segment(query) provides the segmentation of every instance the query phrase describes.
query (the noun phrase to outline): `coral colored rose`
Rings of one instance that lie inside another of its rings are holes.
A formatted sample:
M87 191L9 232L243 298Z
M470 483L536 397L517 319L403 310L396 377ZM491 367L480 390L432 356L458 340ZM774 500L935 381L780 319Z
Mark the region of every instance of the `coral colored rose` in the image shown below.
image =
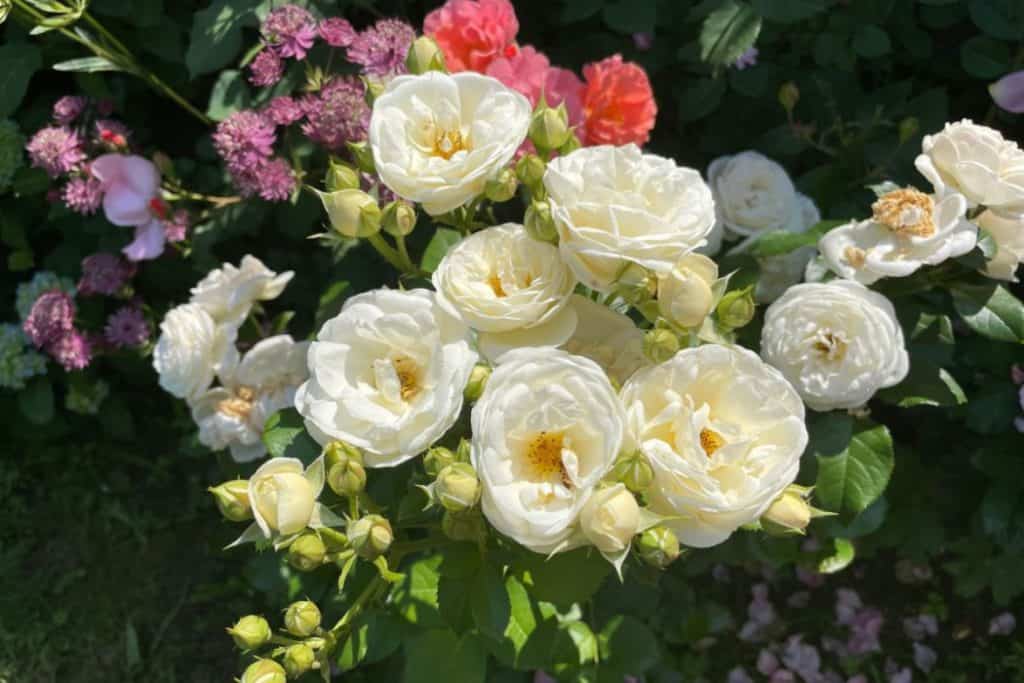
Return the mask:
M161 212L166 213L166 207L160 199L160 173L155 165L144 157L116 154L107 154L96 159L91 166L93 176L100 180L103 186L103 207L107 220L118 226L135 227L134 241L122 250L129 260L136 261L156 258L162 253L166 239Z
M507 0L449 0L443 6L429 13L424 20L424 33L432 37L443 50L448 70L452 72L471 70L485 73L491 62L505 53L505 49L513 45L519 26L512 3Z
M602 144L623 145L630 143L642 145L648 141L650 131L654 126L657 109L651 85L645 71L637 64L623 61L621 55L614 55L599 62L586 65L583 71L586 84L582 95L584 116L583 141L584 145L598 145Z

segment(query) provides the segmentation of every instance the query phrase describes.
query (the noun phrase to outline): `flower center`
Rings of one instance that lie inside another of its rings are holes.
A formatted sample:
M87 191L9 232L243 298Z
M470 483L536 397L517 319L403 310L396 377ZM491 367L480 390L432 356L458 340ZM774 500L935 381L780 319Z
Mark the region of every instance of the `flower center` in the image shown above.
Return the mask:
M564 445L564 432L557 432L541 431L527 444L526 455L526 460L533 476L542 479L548 479L557 474L564 486L571 487L571 481L565 468L562 457L562 453Z
M814 350L825 359L831 361L839 361L844 358L848 344L842 333L836 333L826 329L818 332L812 343Z
M447 130L439 129L435 134L433 145L432 155L448 160L458 152L468 149L467 141L463 137L460 130Z
M725 440L722 435L710 429L705 428L700 431L699 438L701 447L709 458L720 448L725 444Z
M500 277L496 274L492 274L488 279L487 282L497 297L502 298L506 297L507 295L502 285Z
M912 188L906 188L887 193L874 202L872 206L874 220L885 226L898 235L906 237L929 237L937 231L934 221L934 200L930 196Z
M236 389L234 395L229 398L221 400L216 407L216 411L226 416L242 420L248 419L251 410L253 406L253 402L256 396L256 392L251 387L241 386Z
M392 358L391 362L400 383L400 396L403 401L408 401L415 397L422 389L420 382L421 370L414 360L406 356L399 356Z
M848 246L844 251L844 256L847 261L853 268L858 269L862 268L866 260L866 251L860 248L852 246Z

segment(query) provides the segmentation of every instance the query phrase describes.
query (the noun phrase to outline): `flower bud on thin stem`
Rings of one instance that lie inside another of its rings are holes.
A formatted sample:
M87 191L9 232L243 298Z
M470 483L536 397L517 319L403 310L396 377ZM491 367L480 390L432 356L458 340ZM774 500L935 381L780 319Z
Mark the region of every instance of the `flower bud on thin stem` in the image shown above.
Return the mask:
M657 278L652 272L636 263L628 263L621 270L615 283L615 293L631 305L640 306L649 302L654 298L657 292Z
M466 401L473 402L479 399L483 392L492 371L489 365L481 364L477 364L471 373L470 378L464 390L464 397Z
M815 508L808 502L814 487L805 487L792 484L772 503L762 516L760 520L762 529L771 535L804 534L807 527L813 518L824 516L828 516L832 514Z
M456 461L456 455L450 449L440 446L436 446L429 449L424 457L424 467L428 475L435 479L442 469Z
M382 215L381 210L375 199L367 193L357 189L347 189L329 193L318 193L334 230L346 237L353 238L373 236L381 230Z
M484 195L493 202L500 203L507 201L514 197L518 188L518 181L514 171L509 168L505 168L498 175L487 182L485 186Z
M679 557L681 552L678 540L674 532L663 526L657 526L646 530L635 540L635 547L642 560L654 567L664 569Z
M299 601L289 605L285 612L284 623L288 632L297 637L305 638L314 634L321 624L321 613L316 604L310 601Z
M416 225L417 217L415 208L406 202L397 200L386 205L382 214L382 229L387 233L396 237L404 237L412 233Z
M547 154L554 150L558 149L567 143L572 135L572 131L569 124L567 110L563 101L557 108L552 108L542 99L534 111L529 128L528 137L542 154Z
M639 450L619 457L611 473L612 479L622 482L633 493L643 493L653 481L653 470L646 457Z
M352 547L361 558L368 560L373 560L387 552L393 540L393 532L389 521L380 515L370 514L349 523L348 530L348 536Z
M227 629L235 643L241 650L248 651L254 650L270 642L272 633L269 623L262 616L254 615L247 615L238 620L233 626Z
M332 193L338 191L348 189L360 189L360 173L352 166L332 158L329 163L328 169L325 179L325 186L328 193Z
M327 552L326 546L318 534L313 532L308 532L301 535L291 543L288 549L288 560L290 565L298 571L308 572L318 568L324 563Z
M438 474L433 491L438 502L447 510L454 513L463 513L474 507L479 500L481 492L480 482L474 469L469 463L458 462L448 465Z
M535 195L543 190L543 179L546 168L546 164L537 154L527 154L520 158L515 167L516 178L524 185Z
M248 494L248 480L237 479L229 481L208 489L214 497L218 509L224 518L233 522L240 522L252 519L252 512Z
M645 332L643 340L643 351L645 356L655 364L661 363L670 359L679 351L680 343L676 334L667 329L655 328Z
M546 201L534 200L528 208L525 214L524 225L527 232L533 239L554 244L558 242L558 235L554 220L552 216L550 204Z
M435 41L426 35L415 38L410 47L405 62L409 73L417 75L432 71L446 72L446 66L444 54Z
M325 449L325 465L327 469L327 483L332 490L339 495L350 497L356 496L366 487L366 474L361 449L341 441L333 441Z
M286 648L282 661L283 667L289 678L293 679L298 678L312 669L316 659L313 649L304 643L300 643Z
M737 329L749 324L755 315L756 307L753 287L748 287L740 290L733 290L726 293L717 305L716 312L719 323L724 327L731 329Z
M285 683L286 679L286 671L282 666L273 660L269 659L259 659L248 666L240 679L240 683Z

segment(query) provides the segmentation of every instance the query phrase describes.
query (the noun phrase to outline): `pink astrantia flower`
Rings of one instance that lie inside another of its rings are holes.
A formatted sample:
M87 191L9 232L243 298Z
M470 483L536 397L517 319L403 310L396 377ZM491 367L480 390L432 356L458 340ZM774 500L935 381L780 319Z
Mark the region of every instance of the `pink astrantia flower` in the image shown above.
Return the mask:
M82 274L77 286L78 293L83 296L96 295L114 295L135 275L135 265L114 254L100 252L87 257L81 262Z
M1024 113L1024 69L1007 75L1003 77L989 86L990 95L998 106L1007 111L1015 113Z
M512 50L512 56L500 56L491 61L485 73L527 97L532 105L536 106L546 86L547 73L550 67L549 59L530 45ZM548 105L557 106L549 100Z
M275 125L282 126L286 126L296 122L302 118L305 114L304 110L300 103L291 97L285 96L279 96L272 99L264 109L263 112Z
M259 195L263 199L267 201L284 201L290 198L296 187L296 182L293 170L288 161L282 158L274 158L262 166L253 177L253 187L254 193Z
M88 103L88 99L80 96L65 96L58 99L54 105L52 111L52 116L55 122L61 125L67 125L75 121L85 109Z
M86 157L82 147L82 141L77 132L67 127L46 127L39 130L30 140L26 146L32 165L45 170L52 179L75 169Z
M582 96L584 120L582 140L587 145L598 145L602 144L621 145L632 143L643 145L648 141L650 131L654 127L657 109L652 88L646 72L638 64L623 61L621 55L614 55L601 61L586 65L583 70L586 84Z
M250 65L249 82L258 87L268 87L274 85L280 81L284 73L284 64L282 58L273 50L265 49L256 56Z
M321 21L317 28L320 36L326 43L332 47L348 47L353 43L357 35L356 31L348 21L339 17L333 17Z
M92 347L86 336L77 330L72 330L47 346L47 351L66 371L79 370L88 366L92 358Z
M317 25L313 16L304 8L294 5L285 5L270 12L261 27L261 34L268 45L281 57L303 60L317 38Z
M61 198L71 210L83 215L92 215L98 210L102 202L103 194L102 183L97 179L90 175L83 177L76 177L69 180L62 190Z
M130 305L122 307L108 317L104 332L104 338L108 343L116 348L133 348L141 345L149 339L150 329L142 311L138 306Z
M415 30L408 24L398 19L381 19L372 26L359 33L349 46L346 53L349 61L362 66L365 73L372 76L384 77L407 73L405 62L411 43L416 37Z
M31 343L39 349L56 341L67 334L72 330L75 311L74 302L68 294L58 289L41 294L34 302L28 315L23 323L23 330Z
M122 251L131 261L138 261L156 258L162 253L166 238L162 221L167 216L167 207L160 198L160 173L154 163L142 157L131 155L107 154L96 159L92 164L92 172L103 184L104 197L103 206L106 219L115 225L135 228L134 240Z
M370 110L365 100L365 87L357 78L341 76L334 78L315 95L308 96L302 102L307 121L302 125L302 132L312 140L320 144L330 151L337 152L344 150L346 142L363 140L366 136L370 117Z
M273 155L273 147L277 139L273 122L263 114L252 110L243 110L233 114L219 124L213 136L214 147L225 163L230 173L234 176L252 173Z
M448 0L443 6L429 13L424 20L424 33L434 39L444 53L448 70L454 72L470 70L485 73L491 62L501 56L508 56L505 51L513 46L519 27L514 7L509 0Z

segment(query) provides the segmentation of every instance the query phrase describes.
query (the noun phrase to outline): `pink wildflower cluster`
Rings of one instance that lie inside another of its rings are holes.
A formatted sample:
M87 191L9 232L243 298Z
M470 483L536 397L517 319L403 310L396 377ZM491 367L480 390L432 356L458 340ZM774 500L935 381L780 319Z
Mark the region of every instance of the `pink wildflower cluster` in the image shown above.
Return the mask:
M92 356L91 347L84 334L74 327L75 305L71 296L61 290L52 290L39 295L22 325L27 338L36 348L43 349L68 371L82 369L90 363Z
M274 148L277 138L274 121L263 113L250 110L244 110L231 115L219 124L213 136L214 145L218 153L224 160L236 186L244 196L258 196L268 201L283 201L289 198L295 189L296 181L292 168L284 158L274 156Z

